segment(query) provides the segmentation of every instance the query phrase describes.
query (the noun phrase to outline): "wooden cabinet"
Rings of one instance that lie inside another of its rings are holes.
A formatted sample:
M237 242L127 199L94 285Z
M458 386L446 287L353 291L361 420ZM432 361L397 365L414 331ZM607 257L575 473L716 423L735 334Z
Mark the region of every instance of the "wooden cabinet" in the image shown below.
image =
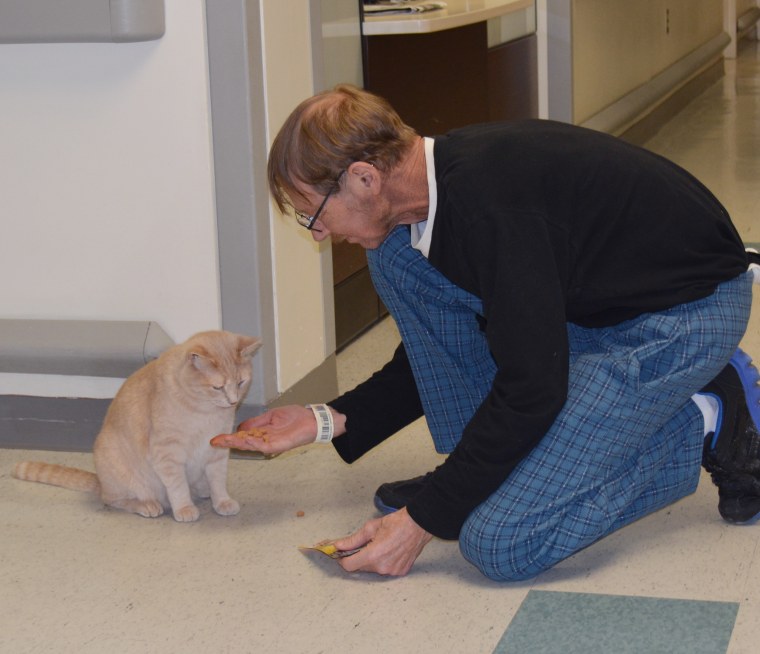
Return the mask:
M387 311L375 291L369 273L365 251L361 246L344 242L332 244L336 345L339 350L387 314Z
M386 98L404 120L425 137L443 133L454 127L488 120L487 85L487 43L486 22L481 22L454 29L422 34L399 34L364 37L364 87Z
M537 68L537 38L533 34L489 48L487 37L486 21L433 33L364 36L364 87L388 99L404 120L424 136L433 136L464 125L483 122L538 117Z
M488 121L513 120L538 117L537 43L537 36L533 34L487 49L487 73Z

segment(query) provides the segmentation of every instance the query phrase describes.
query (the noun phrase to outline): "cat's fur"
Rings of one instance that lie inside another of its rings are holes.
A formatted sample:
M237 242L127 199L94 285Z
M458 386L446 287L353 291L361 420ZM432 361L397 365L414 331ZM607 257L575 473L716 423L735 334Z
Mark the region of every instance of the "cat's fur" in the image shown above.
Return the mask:
M199 512L191 497L211 498L214 510L221 515L236 515L240 505L229 496L226 487L228 449L210 447L210 437L233 430L236 409L248 390L252 373L251 358L260 346L259 339L223 331L209 331L197 334L183 343L172 347L129 377L111 402L93 450L96 473L39 462L23 462L14 466L13 475L17 478L99 493L104 504L148 517L156 517L171 509L176 521L197 521Z

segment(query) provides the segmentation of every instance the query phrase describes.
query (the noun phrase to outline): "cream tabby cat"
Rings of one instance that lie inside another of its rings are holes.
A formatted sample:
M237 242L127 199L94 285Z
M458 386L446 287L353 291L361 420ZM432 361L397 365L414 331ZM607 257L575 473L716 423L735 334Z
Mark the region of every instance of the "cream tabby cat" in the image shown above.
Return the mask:
M174 346L134 373L125 381L110 405L93 450L96 473L39 462L24 462L16 465L12 474L17 478L99 493L104 504L148 517L156 517L171 508L175 520L183 522L198 520L199 512L191 497L211 498L214 510L221 515L236 515L240 505L229 496L226 487L228 449L210 447L209 440L215 435L232 431L236 409L249 387L252 373L251 358L260 346L259 339L223 331L209 331L197 334L181 344Z

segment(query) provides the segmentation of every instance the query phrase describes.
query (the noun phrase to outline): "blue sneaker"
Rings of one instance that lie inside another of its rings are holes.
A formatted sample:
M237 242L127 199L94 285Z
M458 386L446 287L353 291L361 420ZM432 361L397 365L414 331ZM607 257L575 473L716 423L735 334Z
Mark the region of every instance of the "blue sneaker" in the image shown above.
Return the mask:
M703 465L719 489L719 512L726 521L733 523L744 523L760 517L760 428L760 374L749 356L738 348L729 362L719 375L700 392L712 396L717 400L720 407L716 430L705 438L703 453Z
M378 511L384 514L389 514L405 506L424 487L432 473L430 472L421 476L406 480L385 483L378 487L374 497L374 504Z

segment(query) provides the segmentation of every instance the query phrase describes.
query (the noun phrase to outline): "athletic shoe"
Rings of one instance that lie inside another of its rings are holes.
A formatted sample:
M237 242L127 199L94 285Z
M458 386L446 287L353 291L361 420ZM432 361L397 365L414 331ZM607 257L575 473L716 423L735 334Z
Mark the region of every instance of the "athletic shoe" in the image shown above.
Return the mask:
M745 248L748 260L748 270L753 273L753 284L760 284L760 254L755 248Z
M411 479L385 483L379 486L374 497L374 504L378 511L384 514L391 513L407 505L410 500L424 487L432 473L431 472Z
M716 430L705 437L703 456L703 465L719 489L719 512L726 521L733 523L743 523L760 516L760 411L760 375L747 354L737 349L727 366L701 392L715 398L720 406Z

